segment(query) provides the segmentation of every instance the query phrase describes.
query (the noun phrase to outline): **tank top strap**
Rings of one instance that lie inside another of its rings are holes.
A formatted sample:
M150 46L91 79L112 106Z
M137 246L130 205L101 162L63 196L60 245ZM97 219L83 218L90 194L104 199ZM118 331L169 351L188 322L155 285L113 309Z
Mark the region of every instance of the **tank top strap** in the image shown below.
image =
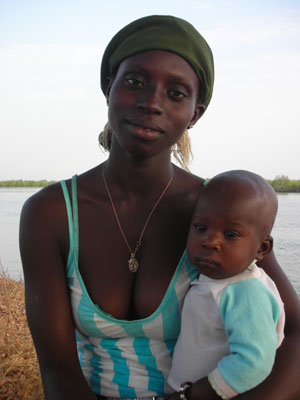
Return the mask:
M73 214L74 234L74 242L75 252L77 260L78 260L79 250L79 229L78 214L78 210L77 189L77 175L72 176L72 206Z
M76 175L72 177L72 206L71 203L70 198L66 183L63 179L60 183L62 188L65 201L68 220L69 233L70 247L70 253L73 248L78 260L78 246L79 242L78 219L78 214L77 191L77 177Z

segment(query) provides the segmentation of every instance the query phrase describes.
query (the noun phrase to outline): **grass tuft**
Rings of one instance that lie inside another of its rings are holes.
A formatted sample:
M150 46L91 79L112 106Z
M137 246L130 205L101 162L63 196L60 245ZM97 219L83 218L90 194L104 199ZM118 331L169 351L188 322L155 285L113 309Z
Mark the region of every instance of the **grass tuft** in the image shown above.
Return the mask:
M37 358L30 332L28 326L25 313L24 294L24 285L23 281L16 281L10 278L6 272L1 269L0 276L0 376L0 400L40 400L44 399L42 386Z

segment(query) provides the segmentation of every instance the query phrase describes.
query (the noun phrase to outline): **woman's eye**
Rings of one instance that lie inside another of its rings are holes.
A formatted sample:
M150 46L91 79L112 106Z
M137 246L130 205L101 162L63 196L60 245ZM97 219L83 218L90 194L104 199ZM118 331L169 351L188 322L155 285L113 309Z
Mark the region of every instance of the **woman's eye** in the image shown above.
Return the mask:
M126 82L129 86L136 87L142 87L144 86L143 82L137 79L133 78L126 78Z
M187 94L180 90L170 90L169 93L170 97L171 97L175 100L180 100L188 96L187 95Z
M228 231L224 232L224 235L225 237L230 239L240 236L238 232L232 231Z
M194 229L200 232L204 232L206 230L206 226L201 224L194 224Z

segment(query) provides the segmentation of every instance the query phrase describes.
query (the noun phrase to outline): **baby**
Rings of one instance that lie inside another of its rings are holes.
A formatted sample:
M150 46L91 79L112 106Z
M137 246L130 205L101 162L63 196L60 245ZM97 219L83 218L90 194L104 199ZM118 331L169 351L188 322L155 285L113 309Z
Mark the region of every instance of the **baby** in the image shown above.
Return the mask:
M260 176L247 171L236 170L219 174L207 183L199 198L191 223L187 244L187 250L190 261L200 272L199 278L193 282L185 298L182 312L181 331L175 347L173 361L168 381L172 388L180 392L180 398L184 400L188 397L187 390L198 399L206 399L215 398L216 393L224 399L231 398L252 388L264 380L272 370L276 351L284 337L284 313L283 304L274 283L255 262L261 260L271 252L274 242L270 234L278 208L276 194L270 185Z

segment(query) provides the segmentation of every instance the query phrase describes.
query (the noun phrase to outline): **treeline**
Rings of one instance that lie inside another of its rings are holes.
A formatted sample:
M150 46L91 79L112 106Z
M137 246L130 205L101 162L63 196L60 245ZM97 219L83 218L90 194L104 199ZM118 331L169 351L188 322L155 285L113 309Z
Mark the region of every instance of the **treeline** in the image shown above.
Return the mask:
M290 180L287 176L283 175L277 175L274 180L266 180L269 182L276 192L300 192L300 180ZM43 187L47 186L56 182L56 181L41 180L37 181L31 180L24 180L21 179L17 180L12 180L0 181L0 187Z
M33 180L24 180L21 179L17 180L12 180L0 181L0 187L43 187L47 186L56 182L56 181L41 180L37 181Z
M278 192L295 192L300 193L300 180L290 180L287 176L283 175L277 175L274 180L268 180L268 181L277 193Z

